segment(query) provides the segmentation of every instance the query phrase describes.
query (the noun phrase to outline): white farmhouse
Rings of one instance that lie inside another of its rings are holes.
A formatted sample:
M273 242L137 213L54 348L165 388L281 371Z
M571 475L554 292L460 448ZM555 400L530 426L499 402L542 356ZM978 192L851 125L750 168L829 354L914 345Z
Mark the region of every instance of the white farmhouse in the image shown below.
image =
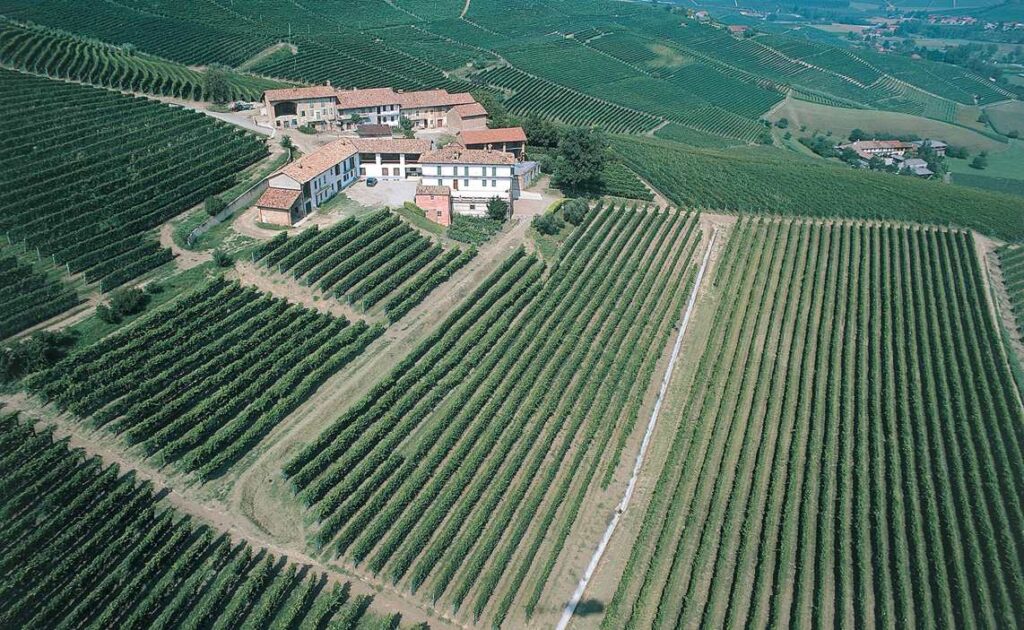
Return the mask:
M359 152L345 139L328 144L314 152L304 156L282 168L268 178L268 186L256 204L261 222L282 225L292 225L306 217L313 210L355 181L359 175Z
M491 198L497 197L507 202L511 211L512 203L518 195L518 187L514 176L515 156L506 152L483 149L468 149L463 145L452 143L441 149L424 154L419 158L423 185L445 187L450 190L451 212L484 217L487 203Z

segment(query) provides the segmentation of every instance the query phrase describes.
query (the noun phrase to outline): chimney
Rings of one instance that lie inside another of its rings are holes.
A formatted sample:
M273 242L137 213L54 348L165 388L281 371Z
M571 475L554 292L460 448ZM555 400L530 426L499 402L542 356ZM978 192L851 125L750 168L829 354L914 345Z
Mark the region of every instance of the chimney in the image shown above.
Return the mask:
M329 80L327 80L325 84L327 88L328 87L331 87L331 81Z

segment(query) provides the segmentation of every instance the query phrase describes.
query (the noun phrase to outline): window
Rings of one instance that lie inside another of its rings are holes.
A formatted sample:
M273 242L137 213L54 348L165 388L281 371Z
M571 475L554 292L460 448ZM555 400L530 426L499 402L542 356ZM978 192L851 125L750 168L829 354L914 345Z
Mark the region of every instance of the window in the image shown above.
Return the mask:
M481 180L481 183L482 187L487 187L487 180Z
M439 208L436 212L436 216L439 218L443 217L442 216L442 212Z
M496 177L496 171L497 171L496 167L492 167L491 169L491 173L492 177Z
M469 185L469 179L464 179L463 181L463 185L464 187L468 187Z
M496 180L492 180L491 185L493 187L497 187L497 185Z
M469 207L470 210L476 210L476 205L474 204L470 204Z

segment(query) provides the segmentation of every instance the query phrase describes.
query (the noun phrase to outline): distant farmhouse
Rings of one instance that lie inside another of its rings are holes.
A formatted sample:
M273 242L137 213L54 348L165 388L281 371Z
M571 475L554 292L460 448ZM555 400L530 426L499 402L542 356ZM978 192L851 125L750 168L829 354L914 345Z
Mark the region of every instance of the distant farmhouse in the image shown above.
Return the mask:
M372 177L382 181L420 179L423 185L418 187L415 202L427 211L427 218L443 225L450 225L453 213L484 216L488 200L497 197L508 203L510 211L522 188L532 182L537 172L536 164L521 162L516 155L523 156L524 146L513 142L503 143L510 151L487 148L470 148L455 142L435 151L430 140L381 138L340 138L280 169L266 180L267 187L256 203L260 222L278 225L294 225L335 195L359 179ZM497 135L516 136L504 129L496 129Z
M307 124L320 129L330 129L346 131L356 130L360 125L385 125L393 128L398 126L402 117L408 118L416 129L448 129L455 131L486 128L486 110L468 93L450 93L442 89L406 92L383 88L341 90L328 85L267 90L263 94L261 116L266 124L279 128L296 128Z
M917 155L926 146L938 156L944 156L948 147L946 143L934 140L912 141L908 142L896 140L862 140L835 146L838 151L852 150L858 155L862 162L862 166L866 166L871 159L876 158L881 159L886 166L896 165L900 171L907 171L917 176L928 177L934 174L924 159L912 156Z

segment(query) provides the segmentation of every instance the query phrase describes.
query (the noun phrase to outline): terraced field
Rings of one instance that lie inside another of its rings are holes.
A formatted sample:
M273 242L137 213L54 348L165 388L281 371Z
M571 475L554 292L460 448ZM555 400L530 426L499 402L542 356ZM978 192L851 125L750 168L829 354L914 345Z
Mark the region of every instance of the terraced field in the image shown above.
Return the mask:
M619 461L669 333L678 318L700 233L696 215L620 207L591 211L586 226L574 233L548 278L539 260L519 250L384 379L285 466L284 472L315 526L310 544L328 558L339 555L424 597L451 607L462 618L499 623L531 617L547 594L545 587L588 495Z
M1015 626L1024 608L1021 585L1024 536L1014 524L1021 518L1024 437L1022 412L986 302L971 235L967 232L858 224L743 220L735 231L714 279L715 322L698 366L673 385L681 394L665 415L676 423L672 445L601 627L775 627L804 624L914 627Z

